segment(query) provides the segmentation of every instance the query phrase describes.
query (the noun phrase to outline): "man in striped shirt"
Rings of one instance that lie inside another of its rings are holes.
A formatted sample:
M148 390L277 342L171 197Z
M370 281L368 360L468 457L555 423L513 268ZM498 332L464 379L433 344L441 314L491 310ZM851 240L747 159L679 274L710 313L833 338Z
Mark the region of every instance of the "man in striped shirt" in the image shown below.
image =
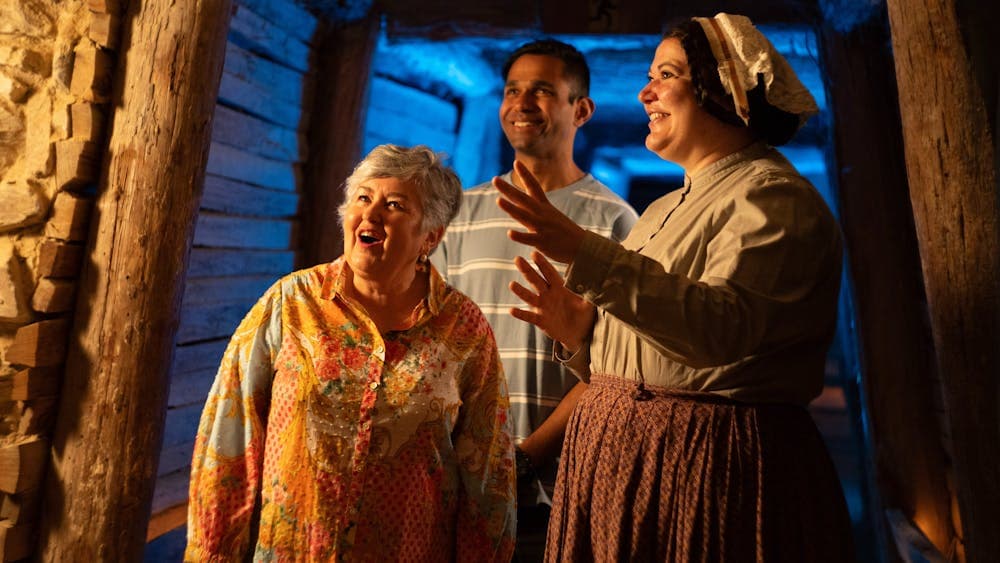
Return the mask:
M555 480L557 460L568 418L586 386L552 359L552 341L534 326L509 316L510 308L524 306L508 289L509 282L521 279L513 261L516 256L528 256L530 248L510 241L506 231L521 227L495 205L499 192L488 182L466 190L460 211L431 260L449 283L476 301L492 325L508 382L515 435L518 443L518 544L515 561L542 561L548 516L548 494ZM625 237L638 217L629 205L572 160L576 131L592 117L595 107L589 96L589 68L583 55L572 46L548 38L523 45L508 57L502 72L505 83L499 115L503 131L514 150L516 159L526 165L538 180L552 204L586 229L619 241ZM518 181L508 172L500 177L516 186Z

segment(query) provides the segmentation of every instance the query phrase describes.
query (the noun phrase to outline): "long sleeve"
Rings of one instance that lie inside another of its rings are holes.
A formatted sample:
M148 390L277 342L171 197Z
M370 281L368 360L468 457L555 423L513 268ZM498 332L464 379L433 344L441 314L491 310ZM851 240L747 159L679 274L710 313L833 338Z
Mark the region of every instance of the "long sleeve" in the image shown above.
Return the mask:
M455 430L455 449L458 459L458 471L461 482L456 533L456 561L487 561L508 562L513 554L515 527L515 479L513 446L507 389L502 367L491 330L486 326L482 339L473 349L473 354L467 359L462 378L465 383L461 412Z
M280 290L276 285L259 300L242 321L229 343L204 408L196 440L191 472L186 561L242 561L251 548L251 529L261 487L265 429L275 357L280 348L281 330Z
M815 338L815 318L829 318L826 309L835 304L840 262L840 240L837 225L817 194L802 184L780 178L762 179L698 216L692 224L666 223L668 229L690 234L697 243L686 246L650 239L641 252L588 233L567 277L567 286L631 329L640 339L670 359L695 368L719 366L792 344L799 338ZM632 238L630 244L645 244Z

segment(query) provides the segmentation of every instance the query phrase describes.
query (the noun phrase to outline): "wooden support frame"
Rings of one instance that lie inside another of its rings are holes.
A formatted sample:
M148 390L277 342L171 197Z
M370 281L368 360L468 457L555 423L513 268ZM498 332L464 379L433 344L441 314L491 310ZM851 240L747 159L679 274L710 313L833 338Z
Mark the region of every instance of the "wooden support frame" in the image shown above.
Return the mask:
M303 212L304 248L298 259L299 268L334 260L342 253L343 238L337 210L343 199L342 184L358 161L363 133L371 64L378 32L378 17L373 13L363 20L323 30L317 43L316 93L313 98L315 106L308 139L311 154L305 168L304 192L310 204Z
M955 560L988 561L1000 554L1000 534L995 533L1000 514L1000 422L996 378L1000 370L1000 347L996 346L1000 325L1000 195L997 190L996 142L981 86L977 82L972 58L958 19L959 0L888 0L887 5L895 56L907 173L944 408L948 441L954 462L959 521Z
M122 18L122 63L115 73L112 91L116 111L99 187L81 286L83 295L77 307L59 412L52 444L52 460L45 489L39 559L48 561L139 560L144 549L168 393L168 379L188 257L202 190L231 8L230 0L180 0L173 2L129 2Z
M873 499L872 520L885 525L880 503L919 519L929 539L944 552L956 537L951 514L954 493L943 485L951 480L951 469L939 417L938 382L927 318L906 175L891 53L885 12L845 33L824 26L822 33L824 66L830 81L831 111L835 118L834 145L841 220L856 310L863 386L870 425L871 458L880 497ZM880 530L883 547L887 548L888 530Z

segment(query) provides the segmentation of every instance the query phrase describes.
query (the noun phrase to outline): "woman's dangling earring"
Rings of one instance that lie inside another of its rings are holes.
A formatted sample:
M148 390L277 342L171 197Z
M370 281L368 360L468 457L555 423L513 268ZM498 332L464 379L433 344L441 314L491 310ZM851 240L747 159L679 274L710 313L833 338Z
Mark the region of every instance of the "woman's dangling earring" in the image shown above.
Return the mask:
M416 270L419 272L425 272L429 271L429 259L427 253L421 253L418 258L416 266Z

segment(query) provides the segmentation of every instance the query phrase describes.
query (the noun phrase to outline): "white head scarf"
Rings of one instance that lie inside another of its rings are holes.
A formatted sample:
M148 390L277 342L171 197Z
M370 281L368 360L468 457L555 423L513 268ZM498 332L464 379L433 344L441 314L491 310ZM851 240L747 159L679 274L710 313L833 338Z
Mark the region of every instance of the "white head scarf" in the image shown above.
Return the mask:
M765 97L768 103L781 110L799 116L799 128L813 115L819 112L813 97L801 82L785 58L778 52L767 38L744 16L720 13L711 18L698 17L693 19L700 24L711 46L714 57L717 61L720 80L727 93L731 93L736 111L745 124L749 124L749 105L746 93L758 86L758 75L762 75L765 87Z

